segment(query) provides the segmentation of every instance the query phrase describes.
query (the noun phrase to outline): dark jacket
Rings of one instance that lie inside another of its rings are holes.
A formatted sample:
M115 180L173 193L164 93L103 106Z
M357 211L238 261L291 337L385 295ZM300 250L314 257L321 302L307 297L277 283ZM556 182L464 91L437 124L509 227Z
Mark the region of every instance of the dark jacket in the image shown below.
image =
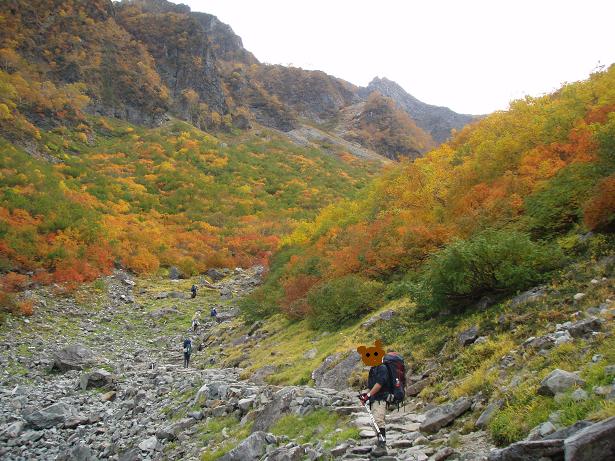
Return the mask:
M368 389L371 390L376 383L380 384L382 387L380 391L374 396L370 396L370 402L377 401L385 400L386 395L389 391L390 387L389 382L389 375L387 367L385 364L381 364L370 368L368 379Z

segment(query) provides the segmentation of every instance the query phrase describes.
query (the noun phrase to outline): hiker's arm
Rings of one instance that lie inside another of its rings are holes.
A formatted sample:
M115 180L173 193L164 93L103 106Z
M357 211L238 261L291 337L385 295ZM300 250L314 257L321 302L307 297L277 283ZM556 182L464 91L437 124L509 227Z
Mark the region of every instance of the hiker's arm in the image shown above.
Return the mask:
M369 395L373 397L374 396L381 390L382 386L381 384L377 383L376 382L370 391L369 390Z

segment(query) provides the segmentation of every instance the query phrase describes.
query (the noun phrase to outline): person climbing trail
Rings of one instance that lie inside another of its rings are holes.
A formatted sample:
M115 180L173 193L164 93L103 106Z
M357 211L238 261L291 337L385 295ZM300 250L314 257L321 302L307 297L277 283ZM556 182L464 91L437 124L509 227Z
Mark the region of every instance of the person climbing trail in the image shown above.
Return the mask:
M184 363L184 368L188 368L189 366L190 359L192 347L192 342L190 338L186 338L183 343Z
M191 297L192 299L196 298L197 294L197 288L196 284L193 284L191 288Z
M201 311L199 310L197 310L193 316L192 319L192 328L194 333L197 333L198 328L200 324Z
M385 419L387 411L393 409L396 405L399 409L399 404L403 402L405 395L405 364L402 356L394 352L385 353L380 341L378 339L373 347L360 346L357 350L362 357L363 362L367 365L371 366L368 377L368 392L360 394L359 398L363 406L369 404L368 412L373 421L377 433L378 443L371 453L375 457L385 456L387 452L386 445L386 432Z
M217 314L217 310L215 306L211 309L210 315L216 322L220 322L218 320Z

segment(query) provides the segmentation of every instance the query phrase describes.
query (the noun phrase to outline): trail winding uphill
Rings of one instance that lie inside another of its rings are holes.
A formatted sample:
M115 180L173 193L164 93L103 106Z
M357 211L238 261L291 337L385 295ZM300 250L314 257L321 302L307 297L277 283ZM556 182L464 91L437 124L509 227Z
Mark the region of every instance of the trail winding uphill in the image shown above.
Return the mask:
M26 293L39 306L34 317L10 320L4 325L0 339L0 458L10 460L94 460L215 459L230 460L371 459L375 438L366 412L357 404L356 390L267 385L257 372L247 377L241 368L217 368L229 343L260 340L266 326L255 324L245 336L234 302L260 283L262 268L212 273L211 280L139 280L121 270L70 296L61 296L45 288ZM454 402L420 408L412 399L387 419L388 455L382 460L483 460L516 459L494 450L483 431L461 434L449 428L449 424L479 403L465 396ZM193 359L190 368L182 368L182 340L189 335L194 340ZM195 310L203 310L203 320L197 333L190 330L190 320ZM300 426L304 420L312 420L311 437L285 426ZM188 289L194 281L200 286L197 298L191 300ZM209 307L216 305L220 314L217 322L208 318Z

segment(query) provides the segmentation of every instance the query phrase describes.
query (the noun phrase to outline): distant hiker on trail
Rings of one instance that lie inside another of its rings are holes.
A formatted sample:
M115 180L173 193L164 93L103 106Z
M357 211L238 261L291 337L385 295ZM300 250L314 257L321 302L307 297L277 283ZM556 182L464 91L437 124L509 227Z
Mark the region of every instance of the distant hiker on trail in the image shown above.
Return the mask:
M215 306L211 309L210 315L214 320L218 321L217 314L217 310Z
M399 409L399 404L403 402L405 390L405 365L402 357L394 352L385 353L380 341L376 339L374 347L359 346L356 351L361 355L362 360L366 365L371 366L368 379L368 392L360 394L359 398L370 415L378 440L376 448L371 452L374 457L379 457L387 454L386 445L386 435L385 418L387 411L392 409L396 404ZM369 402L369 407L365 405Z
M199 310L197 310L193 316L192 319L192 324L193 332L197 332L200 322L201 311Z
M186 338L183 343L184 364L184 368L188 368L190 360L191 353L192 347L192 342L190 338Z
M193 284L191 288L191 297L192 299L196 298L197 294L197 288L196 284Z

